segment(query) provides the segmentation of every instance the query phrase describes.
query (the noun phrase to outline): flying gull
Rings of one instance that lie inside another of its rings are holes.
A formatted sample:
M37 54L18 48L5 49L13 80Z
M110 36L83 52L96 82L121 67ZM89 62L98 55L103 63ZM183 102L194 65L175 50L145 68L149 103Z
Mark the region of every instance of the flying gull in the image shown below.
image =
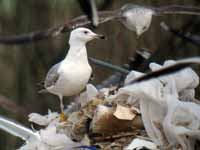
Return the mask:
M86 43L94 39L99 38L105 38L103 37L105 36L94 33L90 30L86 28L77 28L72 31L70 35L69 42L70 48L67 55L64 60L56 64L51 68L47 74L44 84L45 89L44 89L39 92L49 92L53 94L58 96L60 100L61 117L61 121L65 120L64 119L64 113L63 96L71 96L75 95L79 93L85 88L86 84L87 84L92 72L92 69L88 62L88 60L86 48Z

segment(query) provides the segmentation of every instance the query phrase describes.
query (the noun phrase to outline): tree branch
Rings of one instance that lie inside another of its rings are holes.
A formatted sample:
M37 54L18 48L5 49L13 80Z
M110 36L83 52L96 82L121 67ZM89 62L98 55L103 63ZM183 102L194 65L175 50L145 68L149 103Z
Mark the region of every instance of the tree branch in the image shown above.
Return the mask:
M73 19L67 23L62 25L55 26L43 31L38 31L32 32L25 34L17 35L13 35L5 37L4 36L0 36L0 44L5 44L9 45L16 44L22 44L39 41L42 40L49 38L55 37L61 34L61 33L65 33L70 31L78 27L87 26L91 25L91 21L89 20L88 20L87 16L83 15ZM99 17L99 24L100 24L113 20L117 18L116 12L114 11L102 11L98 13Z
M199 47L200 46L200 42L197 40L191 37L184 34L184 33L177 31L179 30L174 29L163 22L159 25L164 29L164 30L169 32L178 37L184 40L193 44L194 45Z

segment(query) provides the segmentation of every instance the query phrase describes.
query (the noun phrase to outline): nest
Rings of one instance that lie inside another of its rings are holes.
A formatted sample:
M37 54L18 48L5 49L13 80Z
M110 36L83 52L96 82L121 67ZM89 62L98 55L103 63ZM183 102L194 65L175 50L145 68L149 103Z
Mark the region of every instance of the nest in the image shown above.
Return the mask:
M118 89L114 87L98 90L93 85L88 84L85 92L82 93L79 98L79 102L69 105L65 112L66 118L64 122L59 122L59 114L50 112L45 116L33 113L29 115L29 120L44 127L39 132L41 139L40 141L34 141L23 146L19 149L31 149L36 148L40 150L52 150L54 149L65 150L69 148L97 149L108 150L123 150L146 149L156 150L157 149L169 149L192 150L197 147L197 142L200 138L200 106L196 102L194 95L194 89L198 86L199 78L195 72L190 67L175 74L127 86L126 85L129 81L144 74L142 73L133 71L128 75L122 88ZM152 70L155 70L162 67L161 65L153 63L149 65ZM173 61L166 61L164 66L172 63L176 63Z

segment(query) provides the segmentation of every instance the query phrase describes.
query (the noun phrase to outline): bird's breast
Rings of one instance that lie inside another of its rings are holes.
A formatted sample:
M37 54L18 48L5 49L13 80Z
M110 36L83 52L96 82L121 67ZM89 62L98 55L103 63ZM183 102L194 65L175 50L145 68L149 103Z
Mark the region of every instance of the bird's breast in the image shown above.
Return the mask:
M69 65L63 68L62 67L61 74L60 78L58 82L58 87L62 88L60 90L64 96L70 96L75 95L81 92L85 87L88 82L91 75L92 70L89 64L75 64L77 65L71 64L73 65Z

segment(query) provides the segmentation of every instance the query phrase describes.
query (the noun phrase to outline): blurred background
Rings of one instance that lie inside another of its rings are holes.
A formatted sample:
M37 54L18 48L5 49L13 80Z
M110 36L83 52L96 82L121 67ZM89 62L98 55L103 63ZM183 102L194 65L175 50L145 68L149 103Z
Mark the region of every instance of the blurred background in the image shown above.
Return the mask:
M36 83L43 81L48 70L51 66L64 58L67 53L68 47L68 38L69 34L64 34L54 38L21 45L0 45L0 114L18 121L29 127L27 114L31 112L36 112L42 114L46 114L50 108L53 111L59 111L59 104L58 97L50 94L40 95L38 92L39 88ZM122 65L128 62L128 57L134 56L136 49L141 48L145 48L152 52L159 50L157 56L154 61L158 62L162 62L167 59L176 59L200 55L200 47L191 44L161 29L160 22L164 21L171 26L183 32L197 36L200 34L200 16L172 15L154 17L150 29L137 40L135 33L128 30L118 22L109 22L99 26L95 32L107 35L108 39L105 41L99 39L88 44L88 55L95 58L110 62L117 65ZM50 27L69 22L69 20L83 14L76 0L0 0L0 36L16 35L33 31L44 30ZM105 10L117 9L127 3L132 3L157 6L171 4L200 6L200 0L171 0L167 1L159 0L113 0L112 4ZM16 149L24 142L2 131L0 131L0 149L5 150L9 150ZM95 84L101 83L114 72L93 65L93 70L95 78L93 82ZM97 4L100 6L103 0L97 0ZM12 100L15 104L9 102Z

